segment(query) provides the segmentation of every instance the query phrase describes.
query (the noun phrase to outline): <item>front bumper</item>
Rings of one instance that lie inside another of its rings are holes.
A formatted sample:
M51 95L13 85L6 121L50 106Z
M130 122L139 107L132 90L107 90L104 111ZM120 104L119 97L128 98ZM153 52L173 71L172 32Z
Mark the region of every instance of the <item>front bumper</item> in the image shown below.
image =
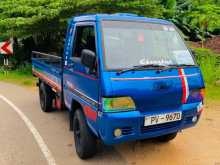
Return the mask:
M131 141L135 140L151 138L160 136L171 133L177 132L183 129L194 126L198 121L200 117L200 112L198 112L197 108L199 104L200 103L193 103L189 104L186 104L182 105L181 109L177 109L179 110L177 111L182 111L182 120L168 123L160 124L152 126L144 127L144 117L152 114L152 112L146 112L142 113L139 111L126 112L116 113L103 113L101 117L99 119L99 134L103 142L108 145L119 143L127 141ZM122 135L119 137L115 137L113 134L114 130L118 128L122 129ZM197 115L198 119L196 122L192 122L192 118ZM165 112L161 110L154 113L153 114L158 114L165 113ZM172 110L170 111L165 111L168 112L176 111L178 110Z

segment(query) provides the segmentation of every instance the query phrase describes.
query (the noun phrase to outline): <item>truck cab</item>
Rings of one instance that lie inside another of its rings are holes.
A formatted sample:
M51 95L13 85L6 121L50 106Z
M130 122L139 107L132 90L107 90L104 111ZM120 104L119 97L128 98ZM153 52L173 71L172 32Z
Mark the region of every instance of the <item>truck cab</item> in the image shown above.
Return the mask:
M33 74L39 78L40 96L44 110L50 109L54 102L58 102L68 109L70 114L70 127L74 134L76 150L78 154L81 158L88 158L95 154L96 139L99 139L108 145L129 141L151 138L156 138L162 141L169 141L176 137L177 133L186 128L194 126L199 120L203 108L204 90L205 86L199 66L197 65L192 52L186 45L180 34L174 24L165 20L143 17L132 14L94 14L74 17L69 21L64 50L60 65L56 66L54 64L46 62L43 58L33 58ZM43 54L38 52L35 54Z

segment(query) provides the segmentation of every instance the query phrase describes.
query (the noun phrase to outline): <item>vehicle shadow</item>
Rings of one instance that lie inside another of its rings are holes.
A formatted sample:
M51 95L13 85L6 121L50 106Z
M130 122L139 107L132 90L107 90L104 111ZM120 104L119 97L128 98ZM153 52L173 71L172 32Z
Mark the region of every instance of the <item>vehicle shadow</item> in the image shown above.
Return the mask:
M128 164L126 160L120 153L120 152L117 151L119 150L116 150L115 146L107 146L101 143L99 143L98 146L98 151L97 155L96 155L92 158L88 160L85 161L92 163L92 162L96 163L94 162L99 162L101 164L110 164L115 165L113 164L120 165L124 165Z
M118 151L115 146L108 146L103 144L102 142L98 141L97 148L97 154L93 157L89 159L83 160L80 162L83 164L100 164L117 165L124 165L128 163L126 161ZM68 130L69 126L69 116L68 111L64 110L54 110L52 113L53 116L59 116L60 120L61 120L66 123L66 127ZM73 147L73 151L75 155L76 154L74 151L75 144L74 143L74 139L72 139L72 143L69 146ZM73 135L72 137L74 138Z

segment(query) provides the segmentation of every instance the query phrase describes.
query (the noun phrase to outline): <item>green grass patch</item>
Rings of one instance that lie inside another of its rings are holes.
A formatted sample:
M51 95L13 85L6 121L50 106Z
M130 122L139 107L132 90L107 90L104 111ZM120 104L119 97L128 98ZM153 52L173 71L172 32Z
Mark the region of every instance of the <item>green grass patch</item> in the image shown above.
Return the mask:
M220 98L220 87L219 86L211 85L206 85L206 97L205 95L206 99L210 100L208 99L215 100L219 100Z
M218 65L218 63L220 60L220 58L218 60L218 56L220 57L220 55L215 53L208 49L199 48L195 48L196 55L196 59L201 69L206 86L206 98L209 99L220 99L220 86L216 85L216 81L219 80L220 80L220 63Z
M30 86L30 87L35 85L36 84L36 80L37 80L32 74L31 65L24 65L26 66L21 66L18 68L14 70L10 70L6 71L3 67L0 69L0 81L8 82L17 84L26 86Z

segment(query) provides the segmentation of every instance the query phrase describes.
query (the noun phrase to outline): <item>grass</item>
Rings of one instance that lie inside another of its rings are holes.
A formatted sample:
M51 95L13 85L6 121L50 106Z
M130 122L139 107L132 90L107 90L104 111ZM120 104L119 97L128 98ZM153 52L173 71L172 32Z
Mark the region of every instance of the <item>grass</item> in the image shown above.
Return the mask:
M6 71L2 68L0 68L0 81L2 81L12 83L18 84L20 85L32 87L33 86L36 84L36 79L37 78L33 77L31 70L31 65L25 65L27 66L22 66L16 69L17 70L12 70Z
M207 49L199 48L195 48L196 56L197 61L202 71L203 77L205 81L206 87L206 98L209 99L220 99L220 85L216 85L216 81L219 80L220 80L220 63L218 65L218 61L220 62L220 60L218 60L218 56L220 57L220 55L213 53L211 50Z
M209 100L220 100L220 87L213 85L206 85L206 94L205 98Z

